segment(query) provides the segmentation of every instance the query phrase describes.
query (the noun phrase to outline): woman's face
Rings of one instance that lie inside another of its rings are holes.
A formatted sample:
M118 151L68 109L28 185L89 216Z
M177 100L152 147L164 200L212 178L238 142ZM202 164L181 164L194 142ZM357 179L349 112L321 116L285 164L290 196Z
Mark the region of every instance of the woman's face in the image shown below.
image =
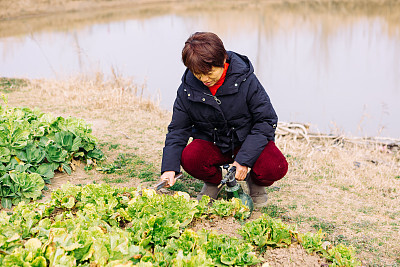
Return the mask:
M205 86L210 87L216 84L221 77L223 73L224 69L223 67L217 67L213 66L211 70L208 74L194 74L195 77L202 82Z

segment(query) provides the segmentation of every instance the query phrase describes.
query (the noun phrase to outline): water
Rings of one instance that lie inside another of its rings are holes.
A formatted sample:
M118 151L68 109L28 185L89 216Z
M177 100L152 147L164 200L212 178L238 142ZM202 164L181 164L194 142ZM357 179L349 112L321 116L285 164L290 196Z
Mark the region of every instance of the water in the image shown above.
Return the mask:
M0 27L0 76L35 78L64 78L81 73L92 73L99 70L109 75L112 68L124 76L132 76L139 83L146 83L148 94L160 95L162 108L171 109L184 67L180 59L181 50L186 39L194 31L213 31L223 39L226 48L248 56L255 67L255 71L268 93L281 121L310 123L314 131L318 130L325 133L342 133L359 136L384 136L400 138L400 109L397 105L400 99L400 22L397 18L400 11L398 6L388 8L344 6L340 8L327 6L309 6L290 4L257 6L253 4L219 8L206 7L170 9L160 12L159 8L146 10L145 14L125 14L121 20L120 11L110 14L106 20L90 20L80 24L64 23L48 28L32 26L24 32L5 33L5 27Z

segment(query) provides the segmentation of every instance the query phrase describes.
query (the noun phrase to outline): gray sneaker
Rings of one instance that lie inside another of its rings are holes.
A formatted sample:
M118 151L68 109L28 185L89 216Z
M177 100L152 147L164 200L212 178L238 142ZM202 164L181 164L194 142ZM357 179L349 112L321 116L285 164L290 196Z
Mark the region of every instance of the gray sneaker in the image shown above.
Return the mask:
M249 195L250 195L253 201L254 205L254 207L258 208L266 206L268 199L268 197L266 191L265 186L260 186L255 184L251 178L252 177L247 177L247 179L246 180L249 191Z
M203 195L207 195L208 196L213 200L217 199L219 193L222 187L220 188L218 188L218 184L214 184L206 182L205 182L203 187L199 194L197 196L197 200L200 201Z

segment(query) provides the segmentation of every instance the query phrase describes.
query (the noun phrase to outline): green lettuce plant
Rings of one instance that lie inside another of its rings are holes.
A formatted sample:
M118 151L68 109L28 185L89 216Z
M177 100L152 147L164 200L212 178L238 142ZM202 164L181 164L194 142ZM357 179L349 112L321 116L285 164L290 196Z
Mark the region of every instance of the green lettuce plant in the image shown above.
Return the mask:
M333 246L329 241L324 241L326 235L321 229L316 233L311 233L299 234L299 240L302 245L308 253L317 253L331 262L328 266L337 267L345 266L354 267L361 266L361 262L355 257L354 249L352 247L348 247L342 244L338 244L337 246Z
M28 202L32 199L35 200L42 196L41 190L44 188L45 183L40 175L35 173L29 174L25 172L12 171L4 174L0 179L0 195L3 207L10 208L13 204L15 205L22 201Z
M256 246L260 249L267 247L265 246L274 247L285 247L289 246L292 242L292 238L296 238L298 233L296 227L291 225L285 224L279 219L272 218L265 214L264 213L261 217L253 221L246 223L239 231L243 238Z

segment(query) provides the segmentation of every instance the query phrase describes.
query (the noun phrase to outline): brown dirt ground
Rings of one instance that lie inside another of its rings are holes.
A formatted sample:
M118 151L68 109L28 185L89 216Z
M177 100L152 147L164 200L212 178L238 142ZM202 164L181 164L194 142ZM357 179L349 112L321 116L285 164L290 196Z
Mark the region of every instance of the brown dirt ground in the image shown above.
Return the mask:
M300 244L294 243L290 247L286 248L269 249L261 255L269 265L271 267L312 267L329 266L326 260L322 259L316 255L307 254Z
M191 224L189 226L192 230L197 231L203 229L216 231L219 234L225 234L234 237L238 238L242 237L238 234L239 227L240 229L241 227L240 223L234 218L232 217L227 217L211 216L213 217L202 219L197 219L193 220Z

